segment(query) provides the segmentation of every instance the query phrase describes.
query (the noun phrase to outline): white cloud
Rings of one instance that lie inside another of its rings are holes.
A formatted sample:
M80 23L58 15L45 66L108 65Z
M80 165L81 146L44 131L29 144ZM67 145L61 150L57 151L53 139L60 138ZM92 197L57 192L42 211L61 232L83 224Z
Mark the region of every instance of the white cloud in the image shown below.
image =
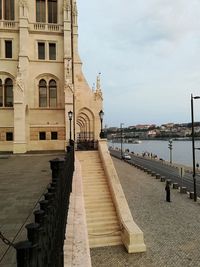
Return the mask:
M80 37L79 48L81 57L83 61L84 71L88 80L90 85L95 81L97 72L102 71L102 83L104 90L104 103L107 125L119 124L122 120L128 124L148 122L182 121L190 120L189 109L189 100L191 91L200 95L200 22L199 17L200 5L200 1L196 0L150 0L146 1L142 0L128 0L124 1L118 0L115 1L111 0L92 1L87 0L78 2L79 12L79 33ZM195 109L200 110L197 103ZM115 93L115 97L113 100L113 93ZM121 107L119 115L119 106Z

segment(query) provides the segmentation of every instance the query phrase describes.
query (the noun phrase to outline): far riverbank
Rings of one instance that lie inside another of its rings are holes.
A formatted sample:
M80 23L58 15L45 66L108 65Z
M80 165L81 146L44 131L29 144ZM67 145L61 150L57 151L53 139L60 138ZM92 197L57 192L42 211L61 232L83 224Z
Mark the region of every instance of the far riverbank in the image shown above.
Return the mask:
M169 159L170 155L168 145L168 140L157 140L153 139L155 140L141 140L141 143L137 144L129 143L123 143L122 146L124 152L127 148L131 152L142 155L142 153L146 152L151 154L151 153L158 156L158 158L161 158L167 161L171 160ZM173 140L172 158L172 162L179 164L181 164L192 167L192 144L191 140L183 140L185 141L177 140ZM121 143L115 143L108 141L108 145L114 148L122 149L121 148ZM198 150L194 150L196 151L195 156L196 154L196 163L200 163L200 151ZM200 148L200 142L199 140L195 142L195 146L196 148Z

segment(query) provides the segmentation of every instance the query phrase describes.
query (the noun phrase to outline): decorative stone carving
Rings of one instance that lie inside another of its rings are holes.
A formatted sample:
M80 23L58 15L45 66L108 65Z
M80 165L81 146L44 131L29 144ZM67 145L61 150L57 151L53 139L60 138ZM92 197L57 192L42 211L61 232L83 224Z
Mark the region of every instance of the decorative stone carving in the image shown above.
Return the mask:
M64 10L69 11L70 9L70 1L68 0L64 0L63 6Z
M28 3L27 0L20 0L19 3L20 6L24 7L28 7Z
M15 93L15 102L23 102L24 98L24 83L22 78L22 74L19 65L18 67L16 80Z
M97 77L96 89L97 91L101 91L100 77L101 73L99 73Z
M20 15L24 17L27 17L28 15L28 1L26 0L21 0L19 1L20 11Z

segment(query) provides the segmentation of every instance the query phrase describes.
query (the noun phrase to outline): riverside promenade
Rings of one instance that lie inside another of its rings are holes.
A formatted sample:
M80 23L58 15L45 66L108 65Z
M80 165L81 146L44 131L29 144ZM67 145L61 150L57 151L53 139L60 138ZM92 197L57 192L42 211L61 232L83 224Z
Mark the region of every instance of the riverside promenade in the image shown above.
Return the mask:
M99 248L91 249L91 258L93 267L180 267L187 267L191 266L200 267L200 200L195 203L185 194L181 194L175 189L171 189L171 203L165 201L165 183L163 183L153 177L118 159L112 158L115 166L130 209L134 220L144 233L144 238L147 249L146 253L132 254L128 254L122 246Z

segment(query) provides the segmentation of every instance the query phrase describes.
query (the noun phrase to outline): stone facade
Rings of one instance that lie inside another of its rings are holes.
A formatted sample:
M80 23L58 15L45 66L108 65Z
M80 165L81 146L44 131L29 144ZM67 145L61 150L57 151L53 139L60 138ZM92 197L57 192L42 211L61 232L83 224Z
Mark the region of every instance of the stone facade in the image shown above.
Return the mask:
M10 151L14 153L24 153L28 151L39 150L53 150L64 149L69 139L69 125L68 112L73 110L72 130L74 139L82 137L88 138L96 140L99 136L100 128L99 112L102 108L102 96L99 75L97 79L97 85L95 90L91 90L82 72L82 64L78 52L78 43L77 6L74 0L41 1L23 0L19 1L3 0L1 8L0 21L0 140L0 151ZM71 13L71 2L73 7ZM7 9L8 2L10 3Z

